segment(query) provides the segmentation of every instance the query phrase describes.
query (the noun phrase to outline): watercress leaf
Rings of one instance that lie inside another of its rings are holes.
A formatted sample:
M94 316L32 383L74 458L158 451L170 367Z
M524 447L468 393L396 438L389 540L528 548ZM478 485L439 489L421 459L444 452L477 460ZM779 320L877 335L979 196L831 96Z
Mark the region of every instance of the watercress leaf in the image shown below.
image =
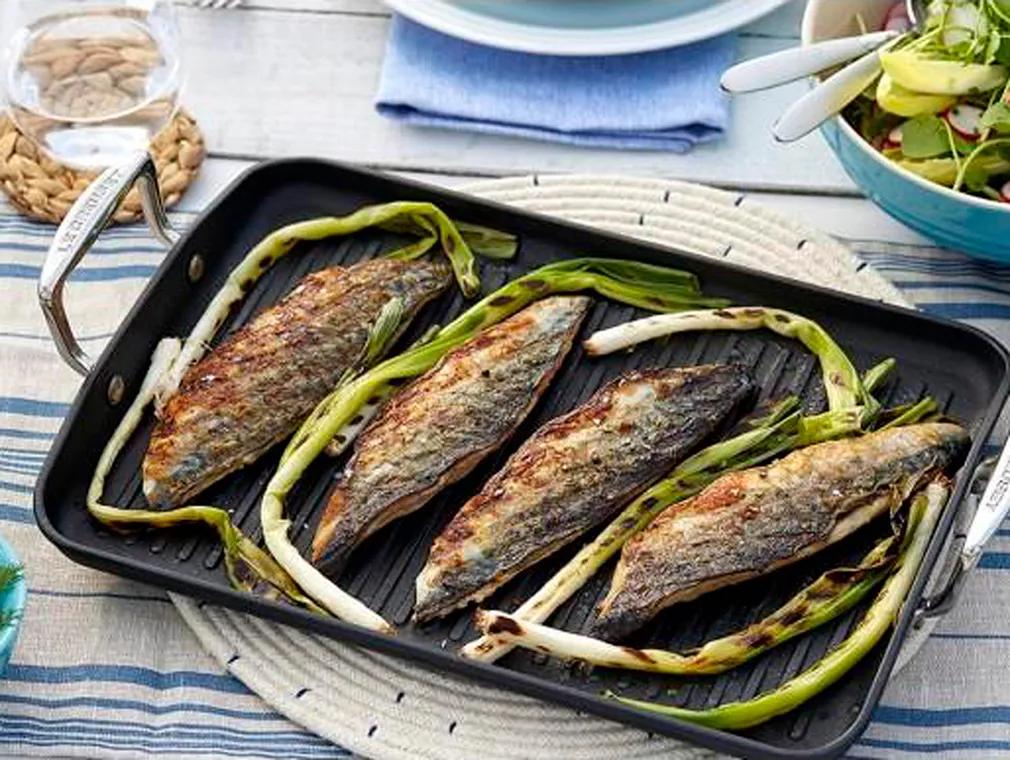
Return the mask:
M1010 0L989 0L989 4L993 11L994 11L1005 20L1010 20Z
M918 159L939 156L950 153L950 144L947 131L941 119L934 115L925 115L916 117L905 122L901 127L902 141L902 151L906 157Z
M0 593L10 588L23 577L23 569L20 565L14 564L0 564Z
M997 32L992 32L986 41L984 61L985 59L985 63L990 64L996 61L1002 44L1002 36Z
M965 168L963 180L963 184L970 190L974 192L978 192L988 184L990 176L983 166L976 162L973 162Z
M982 129L992 129L1001 133L1010 133L1010 105L1002 101L997 101L991 105L984 111L979 124Z
M965 139L956 133L952 132L950 136L952 142L958 154L965 156L969 155L977 148L976 144Z

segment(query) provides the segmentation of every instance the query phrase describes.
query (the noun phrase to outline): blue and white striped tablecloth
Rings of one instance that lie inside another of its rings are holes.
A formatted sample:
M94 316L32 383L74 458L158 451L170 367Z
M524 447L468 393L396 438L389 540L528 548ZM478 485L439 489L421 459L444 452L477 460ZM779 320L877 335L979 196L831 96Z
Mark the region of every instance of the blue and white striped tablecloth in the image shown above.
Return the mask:
M330 758L348 753L305 732L270 709L205 655L162 591L76 566L52 548L35 528L31 511L31 487L79 380L55 355L35 300L35 283L52 228L27 222L0 207L0 529L27 564L30 594L20 642L7 673L0 680L0 755L54 757L243 757ZM994 540L968 586L965 598L888 690L869 730L852 751L853 757L914 757L926 754L964 758L1010 757L1010 529L1004 529ZM853 248L929 313L968 321L1010 342L1010 271L926 247L852 241ZM96 354L163 256L143 228L110 230L76 273L69 292L70 312L86 347ZM175 222L183 227L190 219L180 214Z

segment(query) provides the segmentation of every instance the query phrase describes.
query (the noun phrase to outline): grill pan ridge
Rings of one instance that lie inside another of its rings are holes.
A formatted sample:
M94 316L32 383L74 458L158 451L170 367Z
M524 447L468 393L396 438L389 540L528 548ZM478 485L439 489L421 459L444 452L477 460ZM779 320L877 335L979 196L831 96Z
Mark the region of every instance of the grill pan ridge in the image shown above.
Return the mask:
M824 402L816 361L796 344L765 332L690 333L644 346L632 353L589 359L576 344L544 397L508 444L422 510L390 525L356 549L338 582L401 629L390 638L297 609L232 591L224 576L220 549L211 533L178 530L120 536L104 530L87 516L84 496L98 456L125 408L109 406L105 391L114 374L125 379L128 398L137 391L156 341L164 336L185 336L232 266L261 237L282 224L312 216L348 213L362 205L397 200L431 200L453 218L518 234L520 253L513 262L481 261L485 293L528 270L562 257L589 255L635 259L685 268L699 275L706 293L740 302L794 310L822 323L863 369L890 355L898 359L898 376L883 394L888 405L930 394L971 430L973 443L911 593L916 600L938 556L987 437L1008 393L1007 354L994 340L972 328L685 253L524 212L452 192L328 162L300 159L265 163L241 176L174 247L83 385L49 455L34 492L38 526L64 553L84 564L417 661L726 752L758 758L835 757L864 729L889 675L915 605L907 603L891 635L843 679L798 710L736 735L639 712L600 697L604 690L691 707L704 707L751 697L802 671L847 634L867 605L721 676L681 678L575 667L518 649L495 666L465 661L453 652L475 636L470 609L418 628L409 622L414 582L436 533L527 436L545 421L576 406L607 381L629 369L735 360L750 367L765 399L798 392L809 410ZM856 560L887 527L878 525L791 567L668 610L631 642L680 651L764 616L825 569ZM280 298L308 271L374 256L403 240L390 233L369 230L351 237L301 245L256 285L220 330L216 341ZM198 501L228 508L242 531L259 541L258 501L280 454L278 448L209 489ZM287 499L293 540L304 553L345 455L335 460L320 456ZM109 504L141 506L140 465L151 428L150 414L120 455L104 491ZM578 542L505 586L485 603L488 608L513 609L579 548ZM553 616L552 625L583 631L610 579L613 561ZM398 344L405 347L433 324L444 324L467 306L456 290L427 306ZM579 337L638 316L637 310L596 298ZM193 255L203 257L207 272L195 285L186 275Z

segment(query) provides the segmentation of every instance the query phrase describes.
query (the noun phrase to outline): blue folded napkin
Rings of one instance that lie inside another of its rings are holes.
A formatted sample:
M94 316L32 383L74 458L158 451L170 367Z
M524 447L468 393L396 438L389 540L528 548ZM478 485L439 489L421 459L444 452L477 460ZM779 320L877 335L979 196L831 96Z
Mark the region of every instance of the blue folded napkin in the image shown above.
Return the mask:
M482 46L447 36L396 16L389 37L376 102L378 113L410 124L527 137L590 146L685 152L695 145L721 137L730 118L728 101L717 84L722 71L733 62L735 38L731 35L673 49L631 55L596 57L567 57L525 54Z

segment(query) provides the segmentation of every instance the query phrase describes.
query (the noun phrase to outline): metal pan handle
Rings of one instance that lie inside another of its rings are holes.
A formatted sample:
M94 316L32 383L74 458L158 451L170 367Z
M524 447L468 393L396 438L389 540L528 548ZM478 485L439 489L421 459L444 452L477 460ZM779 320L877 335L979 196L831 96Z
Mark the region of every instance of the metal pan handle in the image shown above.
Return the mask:
M63 302L63 291L66 280L83 257L97 240L123 199L133 186L137 185L145 218L155 237L170 248L178 237L169 222L162 202L155 165L150 155L144 150L122 165L106 170L85 190L69 211L57 231L46 256L37 288L40 305L59 354L73 369L83 375L90 373L92 361L74 336Z
M999 527L1010 511L1010 440L1008 440L991 471L957 558L948 578L939 591L923 600L916 612L915 620L918 625L926 618L940 616L949 611L955 604L969 572L978 564L986 544ZM972 490L976 489L980 478L976 477Z

